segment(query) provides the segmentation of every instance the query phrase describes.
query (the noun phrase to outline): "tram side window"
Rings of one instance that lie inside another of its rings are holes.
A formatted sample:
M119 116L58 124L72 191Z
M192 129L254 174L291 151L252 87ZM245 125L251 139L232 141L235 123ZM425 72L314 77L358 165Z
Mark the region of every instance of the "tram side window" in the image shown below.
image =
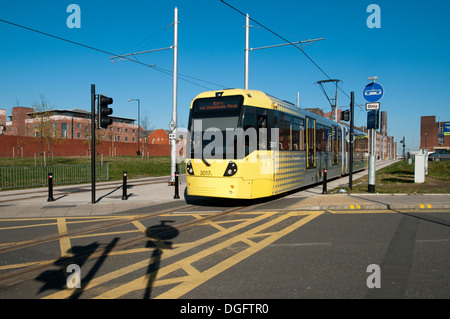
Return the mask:
M254 109L248 109L245 114L244 121L244 138L245 156L249 155L251 153L256 150L256 142L257 132L255 128L255 116Z
M316 147L315 139L316 141L315 120L311 118L306 117L306 129L305 140L306 148L307 164L307 168L312 168L316 167L316 151L315 147Z
M270 110L268 114L268 145L270 150L274 150L278 149L278 147L277 143L279 139L279 130L275 130L279 128L279 113L281 112L274 110ZM274 129L274 131L271 130Z
M280 116L279 138L279 146L280 150L292 150L292 142L291 138L292 124L292 116L285 114L281 113Z
M339 146L338 137L338 128L335 126L333 126L332 129L332 148L333 158L332 163L333 165L337 165L338 163L338 150Z
M305 134L304 129L305 131L304 124L304 120L300 118L294 117L294 122L292 130L292 142L293 150L299 150L303 151L305 150L305 146L304 135Z
M317 151L325 151L326 149L326 138L325 134L326 134L325 128L323 125L317 124L316 129L316 138L317 148L316 146Z
M332 131L330 127L325 126L325 151L327 152L331 152L332 150Z
M258 144L258 149L261 150L267 150L268 140L268 133L267 114L267 110L259 109L257 109L257 114Z

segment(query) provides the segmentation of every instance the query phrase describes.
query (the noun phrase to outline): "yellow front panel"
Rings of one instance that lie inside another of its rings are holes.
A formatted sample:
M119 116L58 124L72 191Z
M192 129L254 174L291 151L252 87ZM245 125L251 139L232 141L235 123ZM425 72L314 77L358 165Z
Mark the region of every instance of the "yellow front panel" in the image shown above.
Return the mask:
M227 177L229 178L208 177L187 176L187 194L191 196L204 196L211 197L234 198L242 198L251 199L252 185L252 181L245 181L240 178Z

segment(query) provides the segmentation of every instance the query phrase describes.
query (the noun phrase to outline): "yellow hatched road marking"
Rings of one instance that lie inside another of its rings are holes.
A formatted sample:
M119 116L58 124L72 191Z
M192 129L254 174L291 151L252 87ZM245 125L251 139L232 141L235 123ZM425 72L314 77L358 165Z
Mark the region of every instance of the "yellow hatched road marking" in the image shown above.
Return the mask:
M164 250L164 257L168 258L184 252L203 244L209 242L226 235L270 217L277 213L273 212L266 212L256 217L243 222L239 224L226 229L224 231L218 232L193 242L172 246L178 248L170 250ZM145 260L138 262L101 276L92 279L83 289L85 291L117 278L128 274L148 266L150 261L146 258ZM61 299L70 297L74 291L67 289L44 297L44 299ZM141 249L117 252L111 252L111 255L116 255L125 254L130 251L135 252L142 252L150 249L146 248ZM146 283L148 282L148 277L143 277L139 278ZM161 271L158 271L158 276L162 278ZM155 282L153 286L155 286Z
M138 227L138 230L145 234L146 234L146 232L147 228L139 221L135 220L136 221L132 221L132 224L136 226L137 229Z
M196 275L188 277L186 281L164 293L156 297L158 299L170 298L168 299L178 298L197 287L218 274L233 266L257 252L266 247L280 238L288 234L298 228L304 225L321 214L315 214L303 218L295 223L278 232L274 233L268 237L257 243L255 243L248 248L223 261L216 265ZM272 221L255 228L231 239L233 241L245 240L249 237L253 237L257 233L262 230L268 228L265 226L270 226L286 219L291 216L282 216ZM187 258L185 259L196 259L196 254Z
M59 240L61 253L61 257L72 257L73 255L71 252L71 245L70 238L68 235L67 227L65 218L57 218L57 222L58 232L61 237Z
M385 209L382 209L378 210L344 210L340 211L332 210L328 210L328 212L335 214L380 214L393 213L397 213L394 211Z
M299 221L277 232L272 233L266 238L257 243L252 242L249 238L256 237L258 233L291 217L291 214L285 214L222 242L191 256L187 257L180 261L171 264L158 270L152 287L162 286L168 283L175 283L180 282L180 284L167 292L160 295L156 298L178 298L216 275L255 253L270 244L320 215L322 213L317 213L306 216ZM205 271L201 272L192 267L193 263L234 244L245 240L249 247ZM148 288L147 274L98 296L95 298L117 298L134 291ZM179 269L183 269L190 275L182 277L164 280L157 280Z

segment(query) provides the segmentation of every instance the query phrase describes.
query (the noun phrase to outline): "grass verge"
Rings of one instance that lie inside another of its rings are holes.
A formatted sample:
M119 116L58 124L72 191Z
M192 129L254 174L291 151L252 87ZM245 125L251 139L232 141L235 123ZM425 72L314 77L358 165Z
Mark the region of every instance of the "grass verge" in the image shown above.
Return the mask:
M375 192L380 193L398 193L415 194L450 193L450 161L434 162L428 162L428 175L425 175L425 183L414 183L414 161L411 165L406 161L400 161L381 169L376 172L375 188ZM331 190L330 193L339 191L340 189L344 189L350 193L368 193L368 175L353 181L353 189L351 190L347 187L341 187Z

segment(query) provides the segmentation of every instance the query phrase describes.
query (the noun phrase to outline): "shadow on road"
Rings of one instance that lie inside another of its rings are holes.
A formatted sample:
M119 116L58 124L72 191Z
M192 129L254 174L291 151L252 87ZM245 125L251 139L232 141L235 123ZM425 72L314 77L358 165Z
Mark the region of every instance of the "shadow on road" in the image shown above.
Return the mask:
M167 220L162 220L159 225L151 226L146 229L146 235L150 239L147 243L146 247L154 248L153 252L150 259L148 268L146 273L148 277L146 288L144 294L144 299L150 299L152 290L153 284L156 278L160 265L161 257L164 249L172 249L172 242L168 241L178 236L179 232L176 228L166 224L175 221Z

